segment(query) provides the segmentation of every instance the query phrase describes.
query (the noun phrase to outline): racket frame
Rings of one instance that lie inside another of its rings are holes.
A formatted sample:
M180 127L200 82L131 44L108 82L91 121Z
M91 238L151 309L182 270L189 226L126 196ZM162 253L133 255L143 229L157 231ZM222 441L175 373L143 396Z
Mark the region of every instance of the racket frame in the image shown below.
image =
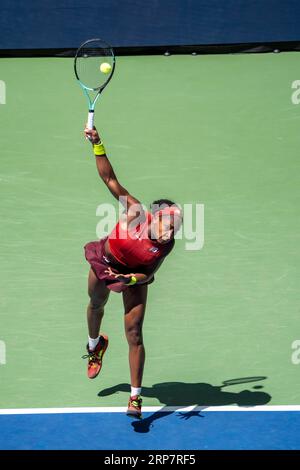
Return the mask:
M116 61L115 62L115 57L113 49L111 46L101 39L97 38L94 39L90 39L81 44L77 50L75 55L74 64L74 69L75 75L87 99L88 103L89 110L88 115L87 127L90 131L94 126L94 112L96 103L105 87L107 86L111 79L114 73ZM82 83L79 77L77 72L76 65L77 60L79 51L85 46L90 43L95 41L101 41L102 43L107 45L107 48L111 49L112 53L112 58L113 62L112 65L112 69L109 76L104 84L98 87L94 88L88 87ZM87 91L92 91L97 92L96 96L94 97L93 102Z

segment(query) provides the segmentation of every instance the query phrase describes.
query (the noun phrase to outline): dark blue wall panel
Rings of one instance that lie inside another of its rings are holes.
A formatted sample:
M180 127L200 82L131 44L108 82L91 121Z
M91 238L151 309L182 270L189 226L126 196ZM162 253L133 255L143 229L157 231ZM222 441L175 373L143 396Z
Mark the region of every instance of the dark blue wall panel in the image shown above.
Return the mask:
M0 0L0 49L63 48L77 47L84 40L93 37L102 37L115 46L140 46L206 44L222 44L250 42L295 41L300 40L300 0L119 0L59 0Z

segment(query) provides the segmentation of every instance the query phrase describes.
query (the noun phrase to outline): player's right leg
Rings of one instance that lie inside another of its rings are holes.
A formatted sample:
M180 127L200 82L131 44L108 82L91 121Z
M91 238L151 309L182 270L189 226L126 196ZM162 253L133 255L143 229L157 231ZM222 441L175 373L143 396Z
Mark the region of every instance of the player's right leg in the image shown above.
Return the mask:
M104 307L108 300L110 291L106 286L104 281L100 281L96 276L92 269L90 269L88 281L88 292L90 299L87 309L87 319L89 335L89 342L87 346L87 353L86 357L88 358L88 368L87 373L89 378L93 379L100 373L102 365L103 357L108 345L108 337L104 334L100 334L100 329L101 323L104 313Z

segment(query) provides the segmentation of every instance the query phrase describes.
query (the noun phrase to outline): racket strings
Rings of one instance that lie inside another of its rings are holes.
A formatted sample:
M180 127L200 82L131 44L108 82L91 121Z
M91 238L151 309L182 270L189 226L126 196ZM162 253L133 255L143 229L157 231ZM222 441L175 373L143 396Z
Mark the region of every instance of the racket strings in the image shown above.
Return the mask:
M114 55L112 49L106 46L101 42L95 42L97 43L84 45L79 49L77 53L75 65L77 76L81 83L87 88L97 90L104 86L108 81L113 72L114 62ZM103 63L109 64L111 68L108 73L101 72L100 67Z

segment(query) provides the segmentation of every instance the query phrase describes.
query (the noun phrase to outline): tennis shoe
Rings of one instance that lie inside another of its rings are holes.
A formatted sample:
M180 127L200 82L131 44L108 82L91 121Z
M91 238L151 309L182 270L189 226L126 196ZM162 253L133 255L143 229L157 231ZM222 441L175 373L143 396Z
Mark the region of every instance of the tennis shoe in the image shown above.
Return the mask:
M142 399L140 395L135 395L137 396L130 396L128 406L127 412L127 416L140 419L142 418L142 413L141 409L142 405Z
M87 374L89 379L93 379L97 377L101 370L103 361L103 357L106 350L108 346L108 337L105 335L101 335L98 344L94 350L90 350L87 343L87 352L88 354L83 356L84 359L88 358Z

